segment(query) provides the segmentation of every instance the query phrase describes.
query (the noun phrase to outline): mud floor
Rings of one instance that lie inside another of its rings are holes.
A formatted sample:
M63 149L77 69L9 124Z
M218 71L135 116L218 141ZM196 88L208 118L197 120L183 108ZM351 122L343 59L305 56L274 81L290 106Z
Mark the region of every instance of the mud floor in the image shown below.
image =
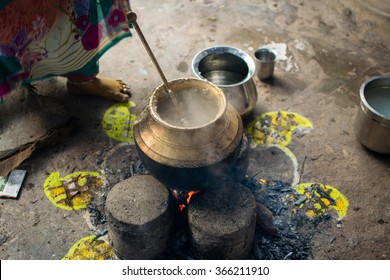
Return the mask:
M322 205L324 211L313 211L311 224L292 233L303 236L299 241L276 253L281 240L267 237L257 239L255 255L259 258L348 259L390 259L390 157L374 153L361 146L354 134L354 122L359 106L359 87L371 76L390 75L390 7L387 1L365 0L332 1L210 0L184 0L148 1L132 0L132 8L138 15L138 21L168 80L185 77L194 77L191 68L192 58L202 49L216 45L228 45L241 49L252 56L257 48L267 45L279 49L273 79L265 82L253 77L258 92L258 101L252 114L245 119L246 130L262 113L282 111L298 114L311 122L312 127L303 133L294 132L288 145L256 150L257 155L250 158L248 177L264 187L259 198L273 213L275 223L284 237L291 225L299 224L298 218L307 215L310 207L306 199L284 187L304 183L314 183L331 186L350 203L328 209ZM84 237L104 233L106 226L103 213L106 191L118 182L137 173L145 173L144 168L137 161L130 133L117 135L104 116L114 103L93 96L72 96L67 93L64 79L58 78L35 83L40 94L55 97L56 102L46 107L54 114L61 113L61 126L73 128L65 131L48 144L34 146L32 154L17 167L28 171L18 199L0 199L0 259L62 259L76 242ZM122 80L130 84L133 92L131 114L137 115L146 103L148 96L162 82L135 32L132 37L121 42L106 53L100 61L101 75ZM95 200L87 209L74 210L57 207L48 198L44 190L45 182L55 171L60 178L83 171L98 172L107 180L105 187L99 186ZM14 133L5 140L10 143L25 136L24 144L42 135L26 135L23 126L10 125L5 120L21 118L17 110L6 110L1 107L0 129L3 142L5 132L11 129ZM4 102L18 106L29 99L26 91L22 90ZM271 190L279 193L266 192L269 182L286 182ZM273 199L280 203L279 197L292 207L272 204ZM56 119L49 117L45 120L50 123ZM271 251L267 244L276 244ZM50 125L39 128L51 129ZM63 115L70 119L64 122Z

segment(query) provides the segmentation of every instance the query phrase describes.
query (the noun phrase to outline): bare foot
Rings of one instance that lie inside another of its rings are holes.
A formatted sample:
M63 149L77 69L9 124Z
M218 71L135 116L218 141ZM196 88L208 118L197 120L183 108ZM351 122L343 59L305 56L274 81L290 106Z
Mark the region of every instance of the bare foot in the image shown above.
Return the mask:
M122 102L126 102L130 98L131 94L129 86L128 86L120 80L116 80L108 78L94 78L91 82L85 83L80 83L80 84L68 82L67 85L68 91L73 94L86 95L93 95L100 96L107 99Z

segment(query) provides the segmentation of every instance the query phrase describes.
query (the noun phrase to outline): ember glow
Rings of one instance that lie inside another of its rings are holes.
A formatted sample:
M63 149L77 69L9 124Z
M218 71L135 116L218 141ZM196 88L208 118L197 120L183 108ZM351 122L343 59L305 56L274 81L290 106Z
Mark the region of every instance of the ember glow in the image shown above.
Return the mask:
M186 204L179 204L179 208L181 212L182 211L186 208L186 206L190 204L191 199L193 195L199 193L200 191L201 190L197 190L195 191L191 191L187 193L187 195Z

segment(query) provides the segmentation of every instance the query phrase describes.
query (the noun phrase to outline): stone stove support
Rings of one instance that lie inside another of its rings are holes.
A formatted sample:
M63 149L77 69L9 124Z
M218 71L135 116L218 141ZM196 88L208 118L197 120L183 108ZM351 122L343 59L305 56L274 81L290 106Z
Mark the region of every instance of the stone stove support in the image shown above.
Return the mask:
M254 237L257 211L257 207L255 199L251 191L243 185L227 180L222 179L213 186L202 192L203 194L192 201L188 207L188 216L193 248L197 259L243 259L247 258L252 248Z
M168 189L154 178L150 175L137 175L120 182L111 189L107 197L106 204L106 213L107 217L110 242L117 256L121 259L154 259L165 252L170 235L174 219L174 212L172 198Z

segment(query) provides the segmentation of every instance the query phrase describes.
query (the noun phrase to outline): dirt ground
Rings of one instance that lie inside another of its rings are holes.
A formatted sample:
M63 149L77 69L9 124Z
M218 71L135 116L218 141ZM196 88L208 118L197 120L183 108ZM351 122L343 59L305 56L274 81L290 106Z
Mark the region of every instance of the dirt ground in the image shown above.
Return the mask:
M194 76L191 69L192 58L202 49L216 45L230 45L245 51L253 57L254 51L263 45L272 44L286 47L285 56L277 61L273 80L266 82L253 78L258 92L258 101L254 111L245 124L265 112L281 110L295 112L309 119L313 126L309 133L293 138L288 147L295 156L298 166L299 182L317 182L335 187L349 200L349 206L344 219L334 218L318 227L311 242L311 259L390 259L390 156L374 153L361 146L354 134L354 123L359 106L359 87L371 76L390 75L389 47L390 43L390 7L386 1L370 0L327 1L215 0L185 0L150 1L132 0L132 8L138 15L138 22L168 79ZM107 174L111 186L125 177L127 152L117 153L118 149L131 144L112 139L102 128L102 115L113 103L97 97L68 95L63 78L41 81L35 85L41 94L53 96L63 104L63 108L53 106L54 110L64 112L59 119L47 116L43 130L53 129L53 123L73 127L72 133L65 133L49 145L34 150L31 156L18 167L28 171L18 199L0 199L0 259L61 259L80 238L97 233L101 228L94 226L86 210L70 211L54 207L43 191L44 182L51 173L57 171L63 177L71 173L85 170L102 172L109 167L114 172ZM132 88L135 115L143 107L149 95L162 82L135 32L132 38L126 39L107 52L100 61L101 75L125 80ZM39 136L22 128L26 119L10 106L21 107L27 98L25 90L5 100L6 105L0 108L0 128L2 141L28 143ZM292 163L286 163L286 173L278 162L290 162L259 159L258 166L264 179L278 179L292 182Z

